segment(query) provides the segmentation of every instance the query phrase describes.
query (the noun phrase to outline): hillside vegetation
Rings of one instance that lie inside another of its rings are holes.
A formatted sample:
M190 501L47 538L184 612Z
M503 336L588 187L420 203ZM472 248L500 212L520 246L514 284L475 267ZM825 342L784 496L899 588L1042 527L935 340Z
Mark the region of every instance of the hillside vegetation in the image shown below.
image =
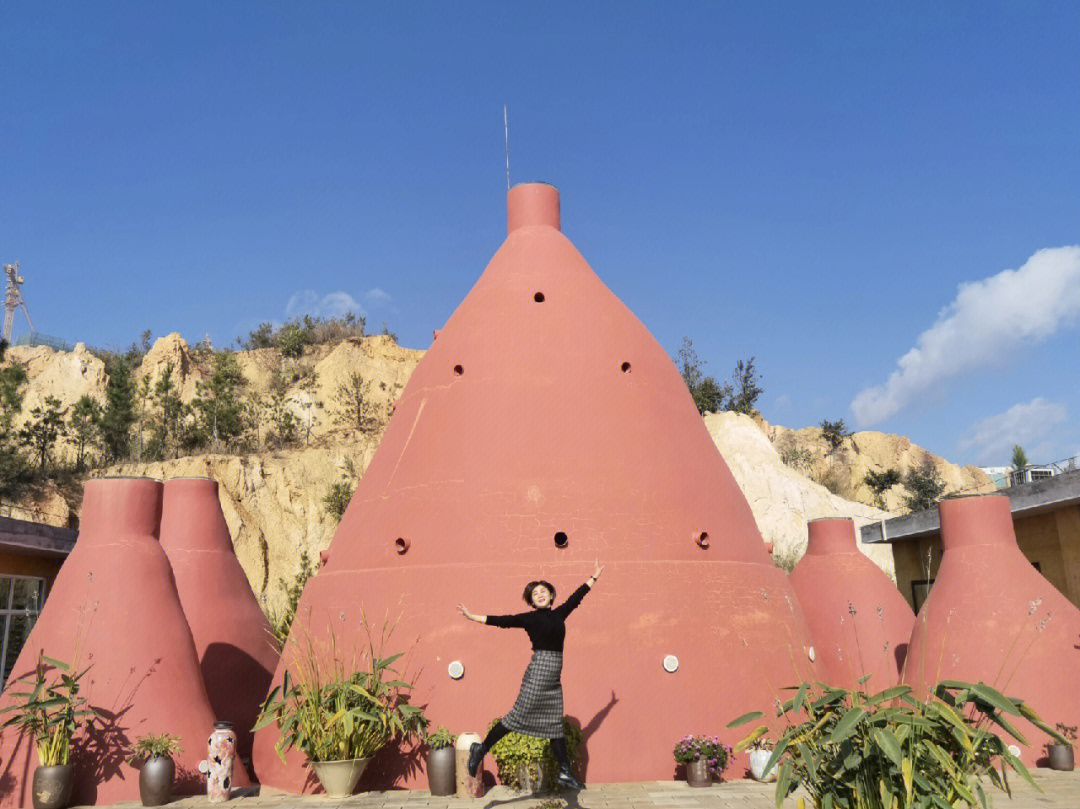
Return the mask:
M329 544L344 506L374 453L389 418L391 403L400 393L424 352L400 347L391 335L364 336L362 322L298 322L276 330L268 326L253 331L244 350L215 352L206 342L193 348L174 333L120 355L94 353L80 345L68 353L41 347L9 349L0 370L0 404L5 404L0 484L4 513L54 524L76 526L83 480L95 475L206 476L219 481L222 505L239 558L257 595L271 612L280 608L305 554L314 560ZM879 505L902 511L902 484L879 496L864 484L867 471L933 469L949 491L992 486L980 471L957 467L898 436L856 432L833 447L820 429L788 430L734 409L705 416L707 426L750 503L764 539L775 544L779 558L790 566L804 547L808 518L851 516L859 525L888 515ZM867 549L878 565L891 572L889 549ZM36 445L20 438L36 429L43 439ZM47 415L53 431L43 432L39 423Z

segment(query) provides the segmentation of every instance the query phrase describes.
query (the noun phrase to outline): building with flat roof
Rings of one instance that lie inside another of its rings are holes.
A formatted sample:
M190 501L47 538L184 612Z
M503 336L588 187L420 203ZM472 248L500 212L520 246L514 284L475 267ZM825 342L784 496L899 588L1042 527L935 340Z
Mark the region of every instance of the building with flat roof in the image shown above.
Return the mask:
M35 622L60 567L75 545L77 533L71 530L8 517L0 517L0 634L0 689L6 681L28 635Z
M1018 545L1028 560L1064 595L1080 608L1080 471L1068 471L1002 489L1001 493L1008 496ZM894 553L897 585L917 613L936 576L942 553L939 512L935 508L865 525L860 531L863 543L889 543Z

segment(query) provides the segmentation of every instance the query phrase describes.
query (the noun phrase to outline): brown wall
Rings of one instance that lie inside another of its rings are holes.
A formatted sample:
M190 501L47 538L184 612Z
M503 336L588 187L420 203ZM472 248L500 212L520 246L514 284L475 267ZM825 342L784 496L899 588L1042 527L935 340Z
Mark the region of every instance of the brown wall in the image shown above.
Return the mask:
M50 592L54 578L62 565L62 560L26 555L0 552L0 575L17 575L43 577L47 580L46 593Z
M1037 563L1042 574L1064 595L1080 608L1080 506L1069 506L1054 511L1013 521L1018 545L1030 562ZM899 541L893 544L897 584L901 592L914 609L912 582L936 578L941 555L940 535L936 535L919 540Z

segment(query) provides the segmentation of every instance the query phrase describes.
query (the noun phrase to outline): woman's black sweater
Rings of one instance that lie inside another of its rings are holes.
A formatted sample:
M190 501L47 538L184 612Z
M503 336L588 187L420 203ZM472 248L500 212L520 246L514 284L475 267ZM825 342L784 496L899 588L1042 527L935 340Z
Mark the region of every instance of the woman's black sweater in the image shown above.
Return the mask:
M488 625L504 628L522 628L527 631L534 651L547 651L562 652L565 638L565 619L580 603L591 587L587 584L582 584L563 604L553 608L535 609L530 612L512 615L496 616L488 615L485 620Z

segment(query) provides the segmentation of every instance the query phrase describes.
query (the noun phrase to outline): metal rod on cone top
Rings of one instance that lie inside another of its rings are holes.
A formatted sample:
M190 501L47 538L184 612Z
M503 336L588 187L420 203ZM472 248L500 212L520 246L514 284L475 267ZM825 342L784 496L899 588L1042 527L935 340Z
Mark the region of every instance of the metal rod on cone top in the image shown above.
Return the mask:
M508 147L508 130L507 107L504 103L504 135L505 143L506 165L507 189L509 191L511 187L510 182L509 156Z

